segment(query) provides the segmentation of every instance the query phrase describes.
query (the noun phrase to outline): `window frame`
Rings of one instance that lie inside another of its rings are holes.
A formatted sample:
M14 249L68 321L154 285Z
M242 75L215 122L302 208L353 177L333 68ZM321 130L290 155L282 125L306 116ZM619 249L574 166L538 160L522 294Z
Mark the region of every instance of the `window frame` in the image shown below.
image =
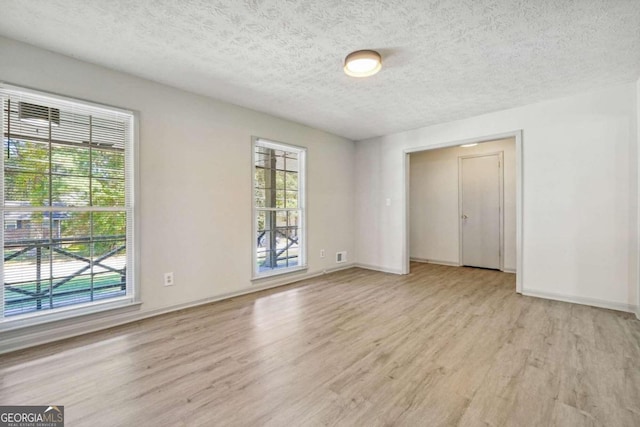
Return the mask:
M12 95L34 97L59 105L66 105L90 111L129 116L130 124L128 142L125 146L125 159L129 159L129 166L125 165L125 205L123 209L126 214L129 237L126 244L127 258L126 270L127 292L125 296L66 306L46 310L14 315L6 317L4 313L4 258L0 265L0 275L3 285L0 294L0 331L7 331L100 313L110 310L141 306L138 260L140 248L138 230L139 219L137 206L139 197L138 193L139 185L139 114L134 111L44 91L8 84L0 81L0 101L4 104L6 97ZM4 215L6 208L4 204L4 158L0 163L0 195L1 199L0 220L3 224L0 228L0 238L4 249ZM0 111L0 132L4 142L4 105Z
M268 278L296 272L305 271L308 269L307 260L307 252L306 207L307 203L306 198L307 163L306 165L307 151L306 147L281 142L265 138L253 136L251 140L251 189L252 211L252 269L252 280L256 280ZM291 152L295 152L298 156L298 207L277 209L284 211L299 211L299 216L300 224L298 234L301 243L299 243L298 265L290 267L279 268L264 272L260 272L258 268L257 255L257 238L258 228L257 226L258 212L262 210L256 206L256 197L255 193L256 183L255 173L256 155L256 146L266 146L273 149Z

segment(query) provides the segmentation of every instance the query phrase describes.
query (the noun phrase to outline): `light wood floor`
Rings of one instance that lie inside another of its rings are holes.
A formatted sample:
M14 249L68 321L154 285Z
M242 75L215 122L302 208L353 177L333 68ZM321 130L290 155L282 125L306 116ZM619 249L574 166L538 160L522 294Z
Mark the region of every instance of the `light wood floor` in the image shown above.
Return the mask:
M449 425L534 426L640 426L640 322L630 314L515 295L514 275L492 271L421 264L412 264L412 275L400 276L353 269L316 278L285 287L190 309L54 344L5 355L0 358L0 404L64 404L68 426L259 425L284 426L319 425L371 426L382 425L427 426Z

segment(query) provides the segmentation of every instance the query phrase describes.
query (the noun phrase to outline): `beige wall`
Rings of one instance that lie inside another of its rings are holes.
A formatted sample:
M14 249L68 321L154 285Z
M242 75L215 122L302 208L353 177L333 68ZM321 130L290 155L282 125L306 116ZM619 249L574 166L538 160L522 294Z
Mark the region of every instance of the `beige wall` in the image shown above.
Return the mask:
M307 235L309 275L345 265L335 263L335 251L348 251L347 259L352 261L354 250L354 142L302 125L80 61L0 37L0 81L138 111L140 119L139 170L140 179L138 212L140 219L138 228L140 245L139 272L142 303L140 314L148 313L258 288L271 282L251 283L252 270L251 135L308 147L307 184ZM29 329L0 335L2 346L19 346ZM175 286L163 287L163 272L175 272ZM306 274L297 274L283 279L289 281ZM326 250L326 258L319 258L320 249ZM50 336L55 337L55 330L48 326Z
M514 272L516 268L516 214L515 193L516 189L515 152L515 139L510 139L487 142L471 147L453 147L419 152L410 154L410 254L411 258L449 264L459 265L459 190L458 157L480 154L504 152L504 270Z

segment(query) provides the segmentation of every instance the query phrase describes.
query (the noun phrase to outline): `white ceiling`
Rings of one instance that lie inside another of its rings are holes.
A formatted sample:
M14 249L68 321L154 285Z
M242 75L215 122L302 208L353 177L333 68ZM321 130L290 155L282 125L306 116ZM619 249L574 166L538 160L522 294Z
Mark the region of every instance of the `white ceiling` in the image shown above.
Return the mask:
M376 0L236 0L220 1L198 0L0 0L0 34L80 59L279 116L357 140L471 116L580 92L606 85L635 81L640 75L640 0L459 0L455 1L413 0L384 1ZM384 66L380 73L368 79L349 78L342 71L342 60L351 50L376 49L382 53Z

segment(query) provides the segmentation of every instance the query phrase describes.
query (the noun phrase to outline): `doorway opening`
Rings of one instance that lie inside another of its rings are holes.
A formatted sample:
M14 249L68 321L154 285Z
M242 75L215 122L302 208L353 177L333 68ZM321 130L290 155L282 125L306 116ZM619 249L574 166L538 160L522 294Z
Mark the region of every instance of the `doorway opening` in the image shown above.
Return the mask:
M516 291L522 293L522 142L521 131L497 135L472 140L458 141L405 151L406 191L405 272L409 273L410 261L457 266L485 268L516 274Z

